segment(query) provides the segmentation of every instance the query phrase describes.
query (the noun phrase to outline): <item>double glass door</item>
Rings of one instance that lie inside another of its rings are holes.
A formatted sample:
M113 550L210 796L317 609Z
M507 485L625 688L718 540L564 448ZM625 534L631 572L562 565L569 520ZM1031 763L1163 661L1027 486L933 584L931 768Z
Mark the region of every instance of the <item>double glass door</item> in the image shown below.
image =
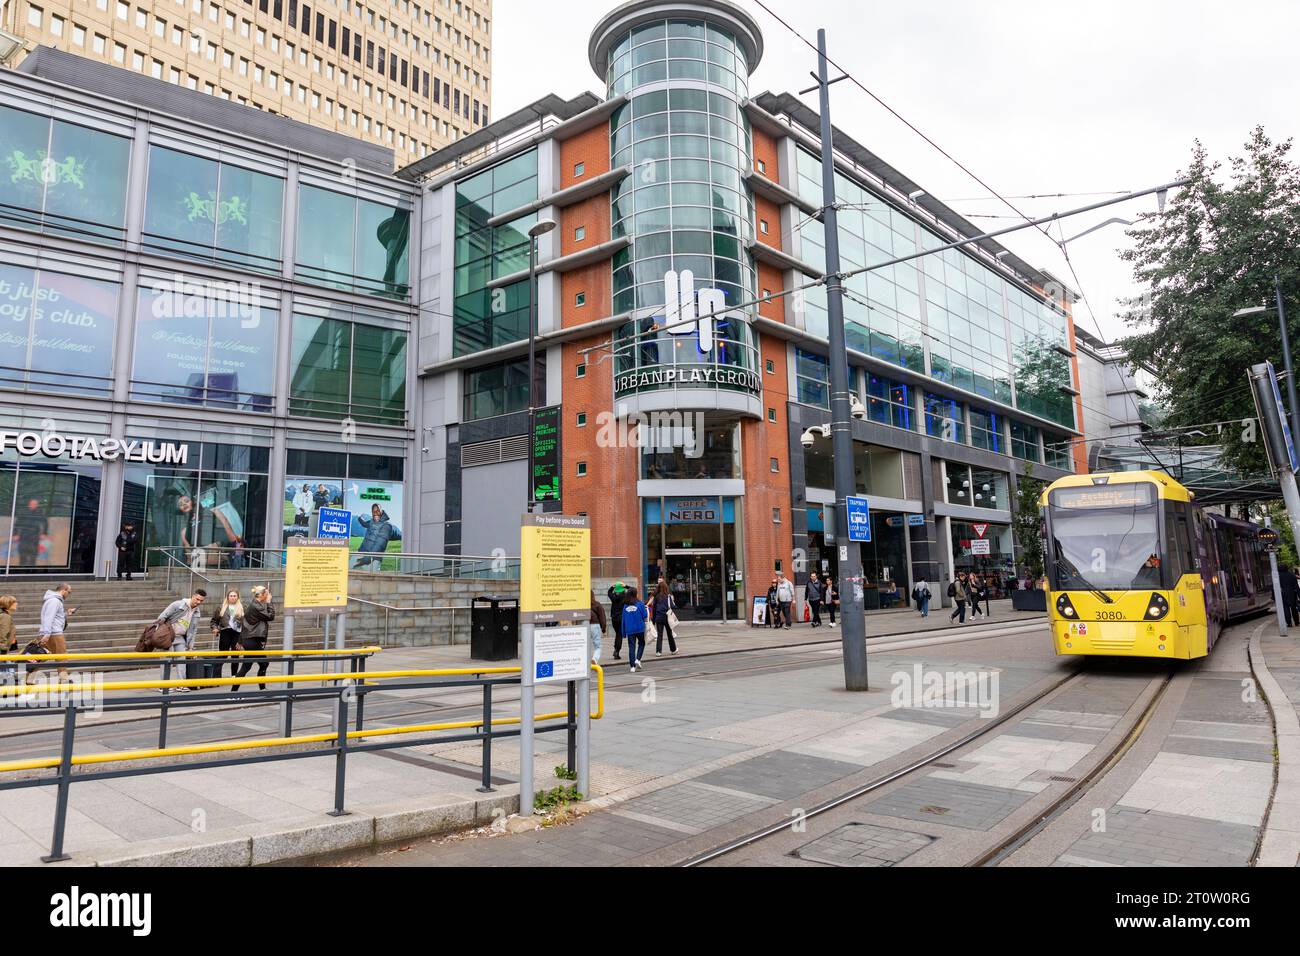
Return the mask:
M666 579L677 609L676 613L681 620L722 620L724 607L724 564L721 550L682 549L665 551Z

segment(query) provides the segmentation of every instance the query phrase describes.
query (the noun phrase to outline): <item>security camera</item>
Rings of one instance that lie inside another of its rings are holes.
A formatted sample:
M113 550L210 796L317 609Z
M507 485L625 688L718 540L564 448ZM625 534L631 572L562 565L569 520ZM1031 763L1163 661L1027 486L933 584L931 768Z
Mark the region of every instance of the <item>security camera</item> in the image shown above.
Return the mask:
M429 453L430 449L426 446L421 448L421 452L426 454Z
M862 420L866 418L867 411L865 405L855 396L850 396L851 408L851 414L855 419Z
M802 445L805 449L809 449L813 447L815 440L813 429L811 428L804 431L801 436L800 441Z

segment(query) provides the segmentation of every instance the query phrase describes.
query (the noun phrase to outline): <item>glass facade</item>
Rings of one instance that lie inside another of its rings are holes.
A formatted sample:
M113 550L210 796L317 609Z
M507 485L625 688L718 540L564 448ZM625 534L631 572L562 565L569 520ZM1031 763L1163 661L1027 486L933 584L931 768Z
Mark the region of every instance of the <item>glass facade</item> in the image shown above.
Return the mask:
M965 429L962 403L949 398L926 391L923 395L925 410L925 422L926 434L948 442L965 443Z
M524 358L465 371L464 375L462 420L469 421L527 410L529 403L528 361ZM540 356L537 363L538 395L545 395L545 365Z
M99 465L56 459L20 460L10 452L0 455L0 574L69 572L74 574L94 572L94 555L103 470Z
M84 239L119 242L123 240L130 139L0 105L0 130L5 131L0 146L0 223Z
M734 421L706 423L700 435L690 426L648 427L641 451L641 477L648 479L729 479L742 477L740 458L739 425Z
M0 263L0 387L4 388L99 395L111 392L114 367L113 355L120 285L51 271L31 269Z
M399 425L406 422L406 359L407 335L405 331L338 319L299 314L294 316L289 404L290 414L382 424Z
M296 535L310 536L312 515L322 507L346 509L352 513L349 548L360 555L354 562L357 566L372 570L397 570L397 559L369 557L376 554L399 554L403 549L404 462L402 458L372 454L290 448L287 455L285 484L282 497L284 540Z
M303 281L395 299L408 299L408 248L410 229L410 209L392 206L304 184L299 187L297 237L297 277Z
M150 150L148 187L143 232L145 244L152 249L274 272L280 269L284 186L282 178L154 145Z
M489 219L526 205L537 198L537 151L532 149L456 184L455 261L455 290L453 354L468 354L527 338L529 293L527 278L489 290L490 281L529 269L528 231L539 219L535 212L496 226L488 226Z
M867 397L866 402L867 416L870 420L908 430L915 430L915 412L912 386L872 373L867 373Z
M1014 457L1031 462L1041 462L1039 451L1039 433L1037 427L1013 420L1010 423L1011 453Z
M1002 431L1002 418L998 413L983 410L972 407L969 411L971 442L975 447L998 453L1003 453L1005 444Z
M829 387L829 363L826 357L801 349L795 349L795 366L797 393L796 400L801 403L820 407L826 409L830 408Z

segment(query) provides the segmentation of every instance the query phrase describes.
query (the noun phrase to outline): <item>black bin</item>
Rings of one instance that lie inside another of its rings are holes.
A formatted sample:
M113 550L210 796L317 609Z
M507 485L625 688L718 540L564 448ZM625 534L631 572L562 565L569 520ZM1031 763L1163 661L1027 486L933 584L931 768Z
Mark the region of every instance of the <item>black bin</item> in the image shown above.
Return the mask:
M519 656L519 602L516 598L494 595L474 597L471 602L471 660L494 661L511 660Z

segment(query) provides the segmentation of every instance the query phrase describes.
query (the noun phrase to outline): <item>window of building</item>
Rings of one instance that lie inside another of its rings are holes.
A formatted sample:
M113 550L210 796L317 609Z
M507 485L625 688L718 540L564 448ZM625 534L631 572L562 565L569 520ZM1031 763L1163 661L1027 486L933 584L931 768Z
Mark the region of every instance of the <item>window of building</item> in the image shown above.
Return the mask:
M289 414L338 420L350 418L360 422L400 425L406 421L405 402L407 333L403 330L310 315L296 314L293 319L293 333Z
M760 173L766 173L766 168L764 160L760 159L756 159L756 164L757 168Z
M778 507L774 507L772 510L772 520L774 524L781 524L781 509Z
M406 298L409 293L407 252L410 226L410 210L349 196L305 184L299 190L297 273L302 280L393 298Z
M584 477L587 473L587 463L584 461L577 462L576 473L577 477Z
M770 458L770 471L773 473L779 473L779 460L776 458Z
M952 399L926 391L923 396L925 407L925 425L927 435L951 442L964 443L965 435L962 404Z
M971 407L969 411L971 436L972 445L992 452L1004 453L1001 416L997 413Z
M50 18L50 24L49 29L51 34L56 37L62 37L64 33L64 19L57 15L52 14Z
M914 430L914 411L912 405L912 386L872 373L867 374L867 413L870 420L908 430Z
M1010 424L1011 444L1011 452L1014 457L1031 462L1040 462L1041 458L1039 453L1038 428L1015 420L1011 420Z
M946 475L946 501L951 504L965 505L970 506L972 502L970 469L966 465L950 462L944 462L944 468Z
M1007 475L1001 472L971 468L971 476L973 496L972 504L976 507L1009 511L1010 507Z
M463 375L464 394L463 403L463 420L468 421L498 416L527 409L529 385L527 370L528 364L527 359L523 358L466 371ZM538 394L545 394L545 363L539 360L537 364Z
M769 407L767 411L767 419L769 423L776 423L777 419L776 413L776 409Z
M796 402L829 409L829 364L827 358L801 349L796 349L795 358L796 386Z
M574 165L573 172L574 178L583 176L585 172L585 162L579 162Z
M49 157L56 165L45 171L34 158L29 166L16 165L0 177L0 220L12 226L52 233L66 233L85 238L121 239L125 213L126 174L130 143L128 139L16 109L0 106L0 127L6 152L29 157Z
M585 238L585 226L579 226L575 228L574 235L575 241L583 241Z
M576 413L576 421L577 427L585 427L587 423L587 413L583 412Z
M278 272L281 264L280 251L284 183L281 178L154 145L150 150L143 237L147 247L218 261L232 262L256 269Z
M766 373L770 374L774 374L775 370L774 361L768 358L765 362L765 369Z
M769 225L767 219L760 219L760 231L764 234L769 234Z
M575 306L580 307L585 305L586 297L585 292L578 292L575 296Z
M1044 431L1043 440L1045 463L1049 466L1065 470L1073 470L1072 443L1068 436Z
M585 363L581 363L577 365L575 372L575 378L584 378L586 374L586 367Z

